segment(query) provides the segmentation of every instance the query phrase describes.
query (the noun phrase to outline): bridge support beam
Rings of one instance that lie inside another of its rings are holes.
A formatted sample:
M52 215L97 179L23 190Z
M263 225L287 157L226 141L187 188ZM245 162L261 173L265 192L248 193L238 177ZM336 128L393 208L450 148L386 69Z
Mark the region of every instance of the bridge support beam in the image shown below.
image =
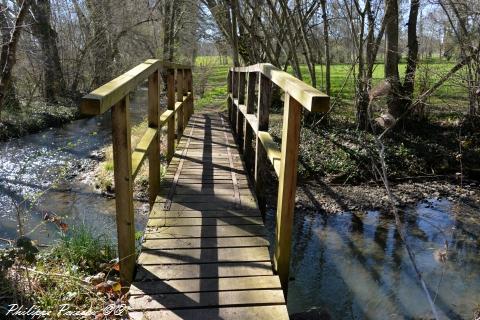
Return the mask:
M281 284L285 291L288 287L290 259L292 231L295 203L295 199L297 179L297 161L299 149L302 105L286 93L285 98L282 135L281 158L279 181L279 188L277 204L276 242L274 258L274 267L280 278Z
M127 95L112 108L112 130L113 152L116 212L120 275L122 281L122 285L128 285L132 282L133 278L135 263L135 228L134 219L133 196L132 192L133 188L131 145L131 141L129 117L129 97Z
M160 91L160 83L159 79L160 73L157 71L151 74L148 79L148 124L149 128L154 128L157 132L156 136L151 144L148 151L149 171L149 202L151 209L160 190L160 141L159 118L159 113L160 103L159 99Z

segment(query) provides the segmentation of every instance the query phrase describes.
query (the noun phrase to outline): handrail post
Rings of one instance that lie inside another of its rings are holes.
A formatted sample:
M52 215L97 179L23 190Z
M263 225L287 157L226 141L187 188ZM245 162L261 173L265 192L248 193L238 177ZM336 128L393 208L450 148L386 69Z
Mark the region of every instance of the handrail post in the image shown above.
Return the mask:
M149 76L148 81L148 126L157 130L157 134L148 151L149 167L149 202L151 207L152 207L159 192L160 188L160 143L159 120L159 113L160 103L159 98L160 90L159 71L157 70Z
M256 193L260 211L264 216L266 209L266 202L264 184L265 177L264 176L267 162L269 161L262 143L257 135L256 143L255 160L255 168L254 172L255 186ZM272 82L265 75L261 74L259 78L259 88L257 109L258 131L268 131L269 125L269 109L271 104Z
M133 201L133 185L132 170L131 141L129 117L129 97L127 95L112 108L112 130L113 152L115 196L118 244L118 248L120 271L120 277L123 284L127 284L132 283L135 264L135 231Z
M187 126L189 118L189 99L185 100L182 106L183 112L183 120L184 128ZM183 94L182 100L183 102L184 97L189 95L188 94L188 69L184 69L183 72L183 83L182 87L183 91L182 96Z
M177 85L177 93L176 91L177 97L177 102L183 102L183 95L184 91L183 87L184 81L183 69L177 69L177 77L176 81ZM177 141L181 141L180 140L183 134L184 127L183 104L178 108L177 113L178 114L177 121Z
M233 101L232 87L233 75L233 71L231 70L229 70L227 78L227 90L228 95L227 100L228 116L230 123L232 123Z
M192 69L188 69L186 70L187 74L186 78L187 80L187 92L190 92L190 97L188 101L188 120L193 115L194 111L194 99L193 86L193 82Z
M233 131L236 135L236 129L237 111L237 107L234 100L238 98L238 72L234 71L233 70L232 77L232 97L233 101L232 106L232 117L231 122Z
M301 112L302 107L300 103L286 93L285 94L281 151L281 158L277 206L276 241L274 259L274 269L278 274L283 288L287 290L289 277L290 257L292 232L297 178L297 164L300 138Z
M174 112L168 121L167 128L167 157L168 163L173 158L175 146L175 120L176 116ZM174 111L175 105L175 69L167 69L167 109Z
M243 149L244 151L244 158L247 169L251 174L253 163L254 152L252 143L254 134L253 129L250 125L248 121L245 121L244 128L245 133ZM255 107L255 93L257 73L253 72L249 72L248 75L247 93L246 100L246 114L253 114Z
M244 138L244 134L243 130L244 122L245 119L243 114L240 110L240 105L245 103L245 90L246 82L245 84L246 77L244 76L246 76L245 72L239 72L238 95L237 121L237 129L236 127L237 135L237 140L239 148L239 153L243 153Z

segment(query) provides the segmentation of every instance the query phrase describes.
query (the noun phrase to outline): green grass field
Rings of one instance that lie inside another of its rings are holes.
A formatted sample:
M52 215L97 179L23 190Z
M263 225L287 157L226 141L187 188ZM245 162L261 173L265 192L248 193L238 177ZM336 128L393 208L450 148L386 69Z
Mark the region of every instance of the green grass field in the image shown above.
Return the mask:
M226 65L221 65L219 57L207 57L203 56L197 58L196 63L195 81L197 85L199 80L201 86L205 87L197 102L197 107L203 107L207 105L225 105L225 100L227 87L226 82L227 75L230 64ZM467 103L467 92L461 81L462 73L460 71L457 75L448 81L430 98L429 103L438 111L446 112L450 111L452 107L457 108L464 108ZM345 64L336 64L331 66L331 77L332 97L341 99L344 105L352 105L355 95L355 79L354 79L351 65ZM422 61L419 65L416 78L417 82L417 92L422 88L428 88L451 69L455 62L450 62L439 60ZM325 84L325 71L323 66L316 66L317 88L322 91ZM384 79L384 68L383 64L377 64L374 71L373 80L374 86ZM302 65L301 69L304 82L311 84L311 80L306 65ZM406 64L403 63L399 65L400 76L404 77ZM353 110L349 110L347 113L353 116ZM286 71L293 73L291 67Z

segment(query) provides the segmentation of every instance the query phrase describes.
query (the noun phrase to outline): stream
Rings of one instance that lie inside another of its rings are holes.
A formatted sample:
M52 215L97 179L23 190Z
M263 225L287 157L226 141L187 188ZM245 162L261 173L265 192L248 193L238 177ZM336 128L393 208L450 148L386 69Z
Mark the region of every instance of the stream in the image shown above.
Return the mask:
M75 175L89 164L101 148L111 143L111 122L110 111L103 115L74 121L59 128L51 128L38 133L0 143L0 237L6 239L15 239L18 234L18 216L20 216L26 235L40 245L49 245L54 240L59 238L61 234L56 224L44 220L45 213L57 216L69 226L83 225L97 234L106 234L116 238L115 209L115 201L106 198L96 191L91 184L74 179ZM130 117L132 125L140 123L147 114L147 92L145 87L139 87L130 100ZM143 229L146 222L146 216L136 214L137 229ZM144 204L135 203L137 208ZM0 242L4 246L6 242Z
M290 314L296 314L296 319L433 319L426 296L419 283L404 245L397 232L394 219L383 215L376 211L371 211L361 215L347 212L334 215L314 214L299 214L295 216L288 298L288 309ZM480 229L478 210L448 201L435 199L419 203L416 207L407 211L403 224L405 228L407 242L414 253L417 266L423 276L441 319L474 319L474 311L480 308L480 245L478 236ZM271 242L274 234L274 212L269 212L266 220Z
M320 213L296 213L295 218L292 251L291 276L288 294L288 310L297 319L421 319L432 318L428 302L420 286L405 247L397 232L394 219L373 211L361 215L348 212L331 215ZM91 184L74 179L76 172L87 166L95 152L111 143L111 126L109 113L103 116L78 120L59 128L54 128L0 144L0 238L13 239L17 237L18 216L20 215L26 235L40 244L50 244L61 235L56 225L43 219L45 213L53 213L70 226L82 224L100 234L105 233L115 238L116 234L114 201L101 196ZM480 229L478 211L469 207L443 200L428 200L407 211L403 222L407 238L441 319L473 319L474 310L480 306L480 264L479 239ZM131 100L131 124L139 123L146 114L146 89L141 87ZM274 211L268 211L266 222L270 242L274 237ZM142 230L146 221L146 216L136 214L136 228ZM66 178L54 183L63 174ZM143 205L136 202L136 208Z

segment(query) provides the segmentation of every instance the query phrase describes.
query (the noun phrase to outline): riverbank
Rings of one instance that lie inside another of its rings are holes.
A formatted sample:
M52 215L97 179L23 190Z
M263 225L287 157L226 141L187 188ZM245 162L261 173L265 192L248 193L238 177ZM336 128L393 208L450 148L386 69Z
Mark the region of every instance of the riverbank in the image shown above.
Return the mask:
M0 315L10 319L62 319L74 317L81 319L94 318L98 320L109 318L118 318L127 319L126 308L127 297L122 292L122 286L119 280L119 266L114 243L109 236L94 234L87 226L75 226L69 229L61 229L62 237L50 247L39 250L34 242L26 237L21 237L8 247L0 250ZM114 317L112 312L116 312L119 316Z
M354 185L330 184L321 180L309 181L301 181L297 189L296 208L302 210L312 212L316 212L320 211L329 214L333 214L341 212L363 212L375 210L386 213L390 211L391 205L384 186L379 184L366 184ZM446 200L453 202L462 202L480 210L480 187L478 183L473 181L465 181L462 187L457 182L449 180L410 180L410 181L391 183L391 189L396 201L396 205L401 208L407 208L415 206L418 203L429 199ZM276 199L272 198L269 203L272 206L276 206Z
M33 103L27 108L20 107L19 109L2 111L0 123L0 141L5 141L12 138L17 138L29 134L38 132L51 127L57 127L74 120L81 118L77 103L71 101L67 101L63 104L48 105L43 102Z

